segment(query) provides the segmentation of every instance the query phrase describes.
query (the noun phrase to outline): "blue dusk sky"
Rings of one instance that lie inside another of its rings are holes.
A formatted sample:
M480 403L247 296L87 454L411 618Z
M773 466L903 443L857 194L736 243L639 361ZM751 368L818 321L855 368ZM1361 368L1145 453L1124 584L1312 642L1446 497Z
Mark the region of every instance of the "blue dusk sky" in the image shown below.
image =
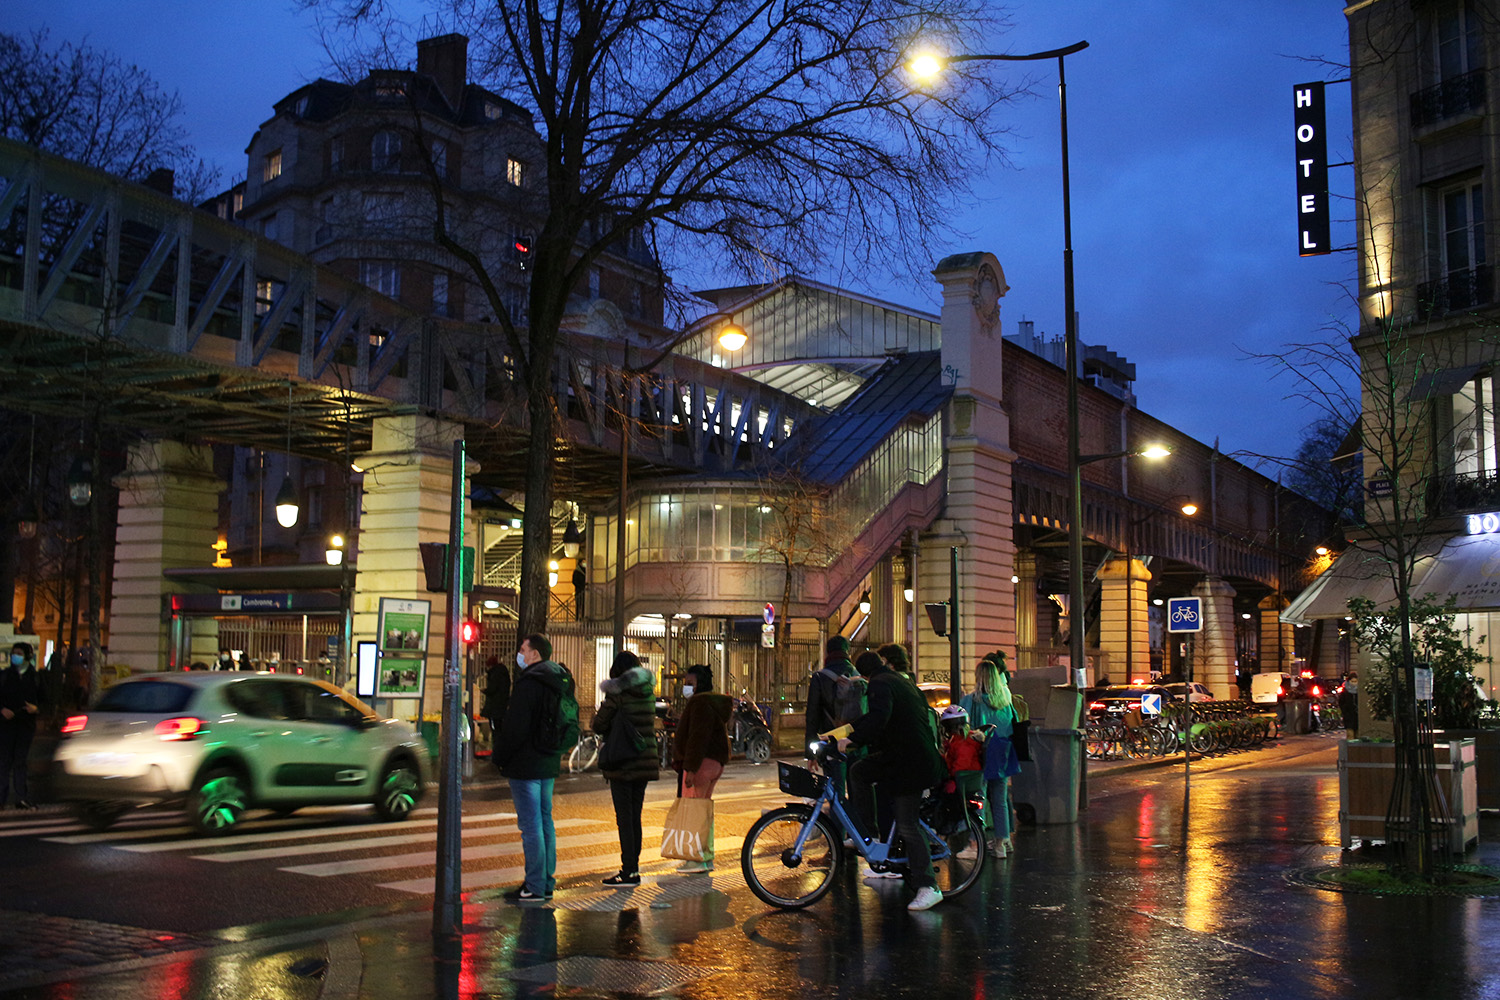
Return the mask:
M1354 322L1352 252L1306 259L1296 256L1291 87L1299 81L1341 79L1347 58L1347 24L1337 0L1261 0L1243 5L1180 0L1014 0L997 14L990 52L1027 53L1087 40L1090 48L1067 59L1076 291L1082 341L1108 347L1135 364L1140 409L1232 454L1290 455L1317 412L1285 397L1291 386L1246 354L1271 352ZM331 73L310 15L280 0L10 0L0 14L0 28L13 33L49 27L53 42L86 40L142 67L184 100L187 124L199 154L222 169L225 184L245 174L244 148L277 99L309 80ZM1009 164L977 164L973 203L958 207L964 236L933 248L934 260L954 251L989 250L999 258L1011 289L1001 305L1007 335L1025 318L1051 338L1063 334L1061 181L1054 61L1031 64L992 64L996 73L1031 75L1035 94L1007 110ZM929 274L902 283L834 266L808 276L935 313L939 299ZM1350 160L1349 86L1328 87L1330 160ZM1335 247L1353 241L1351 169L1332 169ZM737 283L736 275L678 276L690 284Z

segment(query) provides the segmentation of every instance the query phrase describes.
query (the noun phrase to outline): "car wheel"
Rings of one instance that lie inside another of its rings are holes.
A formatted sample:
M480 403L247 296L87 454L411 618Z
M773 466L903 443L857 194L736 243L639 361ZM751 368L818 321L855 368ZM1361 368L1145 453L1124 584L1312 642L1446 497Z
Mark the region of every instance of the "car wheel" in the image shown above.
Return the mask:
M222 835L238 826L248 806L248 790L246 781L239 772L231 768L215 768L205 773L196 784L189 798L188 819L196 831L205 835Z
M420 798L422 791L419 775L414 766L406 760L398 760L388 764L378 784L375 808L378 816L383 820L391 822L401 821L407 818Z
M87 801L79 803L76 807L76 814L79 820L91 829L97 831L104 831L111 827L128 808L127 804L111 801Z
M750 762L759 764L764 763L770 758L771 750L769 737L763 734L756 734L750 738L746 746L746 757Z

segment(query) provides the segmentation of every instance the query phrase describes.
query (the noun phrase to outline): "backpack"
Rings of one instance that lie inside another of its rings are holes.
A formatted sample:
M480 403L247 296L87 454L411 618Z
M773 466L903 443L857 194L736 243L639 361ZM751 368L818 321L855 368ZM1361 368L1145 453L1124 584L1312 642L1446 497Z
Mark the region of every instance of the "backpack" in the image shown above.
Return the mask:
M565 666L560 668L566 677L560 691L547 684L543 685L545 692L532 728L533 745L538 752L545 755L561 754L568 751L577 744L581 734L579 719L579 705L575 696L575 682Z
M833 713L838 724L851 724L867 712L867 681L862 677L839 676L835 683L835 701Z

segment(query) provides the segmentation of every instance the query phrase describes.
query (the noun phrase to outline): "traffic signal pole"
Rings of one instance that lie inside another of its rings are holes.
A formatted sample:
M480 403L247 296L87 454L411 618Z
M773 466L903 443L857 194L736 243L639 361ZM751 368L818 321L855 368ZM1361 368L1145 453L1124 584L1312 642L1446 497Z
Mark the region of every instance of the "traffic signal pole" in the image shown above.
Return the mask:
M463 921L461 897L461 809L460 734L463 708L460 670L464 657L463 625L464 621L464 567L465 443L462 439L454 442L449 547L446 626L439 764L439 789L435 887L432 930L435 956L443 960L458 960L462 950Z

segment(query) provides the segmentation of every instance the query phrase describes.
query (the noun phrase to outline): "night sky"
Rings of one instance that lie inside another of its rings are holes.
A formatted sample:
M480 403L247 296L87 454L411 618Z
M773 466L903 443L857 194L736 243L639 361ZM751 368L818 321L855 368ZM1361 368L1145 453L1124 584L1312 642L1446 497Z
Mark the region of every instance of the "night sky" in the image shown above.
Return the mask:
M1302 259L1296 255L1291 92L1294 83L1344 78L1347 72L1312 60L1347 63L1347 25L1337 0L1258 0L1244 5L1196 0L1019 0L998 11L989 52L1026 53L1090 41L1067 62L1076 290L1082 341L1108 347L1137 365L1136 391L1141 409L1233 454L1291 455L1306 424L1322 414L1284 397L1291 386L1245 354L1271 352L1354 322L1352 252ZM50 27L53 43L85 40L140 66L182 97L198 154L222 168L225 186L245 174L244 148L277 99L318 75L332 75L309 16L275 0L10 0L0 13L0 28L15 33ZM1062 336L1062 215L1055 61L991 66L996 73L1033 75L1036 95L1008 110L1010 165L976 165L975 203L957 208L966 236L934 249L934 261L948 253L981 249L997 254L1011 289L1001 305L1005 333L1027 318L1048 336ZM835 266L809 272L813 278L935 313L939 299L929 274L898 282ZM1349 87L1328 87L1330 160L1350 160ZM1335 247L1353 241L1350 167L1332 169ZM678 274L676 280L699 286L739 281L735 275Z

